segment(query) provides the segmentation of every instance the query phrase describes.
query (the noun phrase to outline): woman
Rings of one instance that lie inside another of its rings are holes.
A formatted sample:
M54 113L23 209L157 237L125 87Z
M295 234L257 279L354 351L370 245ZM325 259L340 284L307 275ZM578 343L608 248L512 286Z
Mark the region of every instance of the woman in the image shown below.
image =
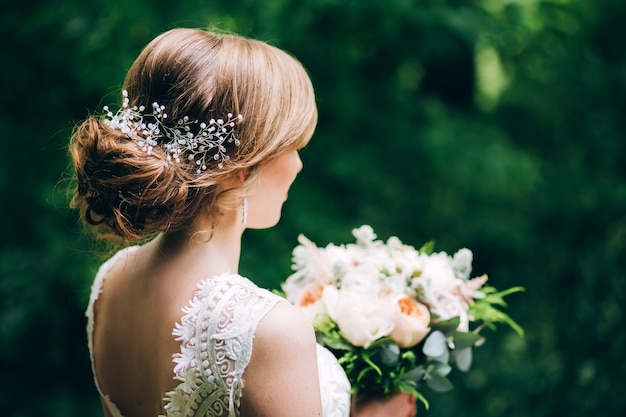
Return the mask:
M72 205L79 208L87 223L98 227L104 236L146 243L121 250L101 267L94 282L88 310L88 339L96 385L101 396L106 417L174 416L347 416L350 412L349 382L333 355L316 344L311 324L296 308L237 274L242 233L247 228L266 228L277 224L289 188L302 166L297 151L308 143L318 118L312 85L303 65L283 51L256 40L192 29L174 29L155 38L142 52L126 75L121 110L86 119L74 132L70 146L78 181ZM388 402L353 407L355 416L377 414Z

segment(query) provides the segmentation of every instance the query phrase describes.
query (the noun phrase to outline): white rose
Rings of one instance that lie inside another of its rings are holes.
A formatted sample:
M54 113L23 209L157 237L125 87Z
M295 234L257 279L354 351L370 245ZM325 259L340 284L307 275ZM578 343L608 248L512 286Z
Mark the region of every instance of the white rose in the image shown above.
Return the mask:
M389 313L388 303L385 297L371 291L359 291L359 286L339 289L329 286L324 289L322 299L331 318L337 324L342 335L351 343L356 346L368 347L374 341L383 336L387 336L393 327Z
M341 289L347 289L351 292L360 292L364 293L364 296L372 296L377 297L383 290L383 284L380 278L380 274L377 265L370 263L363 262L357 265L353 263L348 267L341 283Z
M385 280L385 284L389 287L391 292L398 294L404 293L407 289L407 280L405 275L398 274L394 274Z
M405 295L400 295L393 298L394 311L392 315L392 319L394 327L389 336L401 347L406 348L412 347L422 341L429 331L430 315L428 308L414 299Z
M456 287L460 284L460 280L456 276L452 267L452 260L444 251L439 253L435 253L427 257L424 266L422 277L430 282L430 287L436 290L443 292L452 293Z
M444 321L458 316L461 322L457 328L458 330L467 332L469 329L469 317L463 300L457 296L449 293L439 292L435 292L429 299L429 304L430 302L432 312L437 315L439 321Z

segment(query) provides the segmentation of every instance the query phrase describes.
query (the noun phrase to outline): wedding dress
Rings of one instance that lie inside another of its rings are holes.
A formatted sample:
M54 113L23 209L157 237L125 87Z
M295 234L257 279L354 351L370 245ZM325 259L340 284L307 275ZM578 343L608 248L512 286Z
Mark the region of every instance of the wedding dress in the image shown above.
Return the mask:
M253 338L258 323L277 303L286 301L273 293L258 287L246 278L236 274L224 274L200 282L193 297L183 309L183 315L171 333L180 344L180 351L173 356L173 371L179 384L173 391L165 393L164 402L165 417L239 417L239 408L244 381L242 377L251 356ZM344 372L331 352L318 345L317 350L323 417L348 417L350 409L350 385ZM86 312L88 344L93 369L93 351L94 305L102 289L107 272L119 258L137 247L130 247L119 252L100 267L93 284L89 304ZM111 399L99 387L94 367L94 379L104 403L113 417L125 417Z

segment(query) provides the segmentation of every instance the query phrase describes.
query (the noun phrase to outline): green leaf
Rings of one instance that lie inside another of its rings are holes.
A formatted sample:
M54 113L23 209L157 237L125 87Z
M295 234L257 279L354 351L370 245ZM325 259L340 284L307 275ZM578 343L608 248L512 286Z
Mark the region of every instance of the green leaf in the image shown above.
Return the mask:
M454 345L454 349L460 350L474 346L478 341L483 337L478 334L473 332L469 332L453 331L450 336L451 336Z
M402 377L403 380L410 380L415 382L418 383L423 379L426 372L425 368L422 364L406 372Z
M431 240L426 242L418 249L419 253L423 253L429 255L433 253L435 246L435 240Z
M444 376L437 373L432 373L426 380L428 387L437 392L446 392L454 388L449 379Z
M456 316L446 320L431 324L431 329L440 331L446 334L457 329L460 323L460 317Z
M510 294L524 291L524 287L515 287L498 292L495 288L487 286L480 290L486 295L482 298L476 299L474 304L469 308L469 312L475 321L481 321L488 325L495 323L503 323L508 325L522 337L525 332L510 316L493 306L507 307L507 303L502 298Z
M415 396L424 406L427 411L429 408L429 403L422 393L417 389L416 384L411 381L403 380L398 386L398 391L405 392Z
M365 362L369 365L376 371L378 375L382 375L383 374L381 369L372 361L369 355L370 354L363 354L362 357Z

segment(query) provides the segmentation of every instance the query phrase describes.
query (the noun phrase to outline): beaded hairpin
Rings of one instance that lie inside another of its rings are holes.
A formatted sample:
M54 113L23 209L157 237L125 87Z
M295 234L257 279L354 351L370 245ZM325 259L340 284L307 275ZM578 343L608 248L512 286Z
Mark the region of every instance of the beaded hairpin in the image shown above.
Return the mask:
M146 152L150 155L154 146L159 146L165 150L168 161L180 162L181 156L195 162L198 174L207 169L209 163L216 160L218 168L222 168L230 158L226 153L228 144L240 145L240 141L235 134L235 126L244 119L241 114L235 116L229 112L226 119L211 119L207 122L192 120L187 116L174 122L170 126L163 124L168 116L163 105L153 102L151 113L146 113L146 106L137 106L129 107L128 91L123 90L123 106L114 114L107 106L103 107L106 112L104 122L107 126L121 131L134 141ZM143 120L148 117L148 121Z

